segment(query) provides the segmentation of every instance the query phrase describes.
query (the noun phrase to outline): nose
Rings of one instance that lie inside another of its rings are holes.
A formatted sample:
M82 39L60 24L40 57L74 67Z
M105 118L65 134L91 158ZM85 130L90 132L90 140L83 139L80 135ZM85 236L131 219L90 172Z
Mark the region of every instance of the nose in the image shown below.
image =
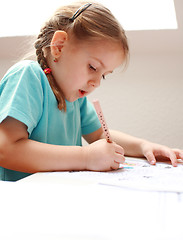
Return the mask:
M93 87L96 88L100 86L100 83L101 79L93 79L88 81L88 85Z

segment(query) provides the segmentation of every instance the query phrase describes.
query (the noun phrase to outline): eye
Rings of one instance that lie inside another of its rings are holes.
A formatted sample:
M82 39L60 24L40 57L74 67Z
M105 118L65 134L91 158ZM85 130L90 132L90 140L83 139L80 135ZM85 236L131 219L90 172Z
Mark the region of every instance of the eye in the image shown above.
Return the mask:
M93 66L90 64L89 63L89 68L94 71L98 70Z
M89 64L89 68L94 71L98 71L97 70L93 65ZM102 75L102 79L105 80L106 80L105 75Z

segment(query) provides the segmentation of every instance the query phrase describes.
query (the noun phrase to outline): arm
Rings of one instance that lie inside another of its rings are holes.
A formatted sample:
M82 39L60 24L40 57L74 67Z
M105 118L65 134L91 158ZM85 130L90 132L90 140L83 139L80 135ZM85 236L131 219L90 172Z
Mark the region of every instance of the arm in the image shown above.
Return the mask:
M145 157L151 165L152 164L156 164L156 160L160 159L170 160L173 166L177 166L177 159L182 159L183 161L183 150L177 149L172 149L166 146L150 142L146 140L131 136L127 134L123 133L119 131L110 130L110 133L113 141L124 149L124 155L131 157ZM90 143L99 139L105 138L105 137L101 128L95 132L94 133L84 137Z
M126 156L143 157L143 155L141 149L141 144L145 141L142 139L140 139L126 134L118 131L110 130L110 132L112 140L124 148L124 153ZM95 141L99 140L100 139L105 139L105 135L103 133L102 127L96 131L88 135L85 135L84 137L86 141L90 144Z
M85 169L85 162L83 157L82 148L78 146L69 147L65 146L60 146L42 143L28 139L28 135L26 126L22 123L12 118L6 118L0 125L0 166L13 170L31 173L42 171L72 170Z
M0 124L0 166L17 171L32 173L40 171L50 171L73 170L97 170L104 171L118 168L120 163L124 160L121 154L118 153L122 150L115 144L111 144L108 148L107 142L104 140L98 141L98 142L85 147L75 146L61 146L42 143L28 139L27 127L22 123L12 118L8 117Z
M171 161L173 166L177 166L177 159L183 159L183 151L178 149L171 149L166 146L165 146L147 141L146 140L134 137L131 136L118 131L111 130L110 132L113 140L118 144L124 147L124 153L126 156L139 157L146 157L149 162L149 163L154 164L156 163L156 158L160 157L164 158L172 160Z

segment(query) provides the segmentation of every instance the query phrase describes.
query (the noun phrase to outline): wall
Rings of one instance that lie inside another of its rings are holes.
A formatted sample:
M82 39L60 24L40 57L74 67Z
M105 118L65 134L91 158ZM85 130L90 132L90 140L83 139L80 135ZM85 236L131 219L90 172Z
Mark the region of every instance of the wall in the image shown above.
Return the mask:
M126 32L129 39L131 54L129 66L125 72L118 72L105 81L102 81L101 87L89 96L90 101L94 98L99 98L108 124L110 128L117 129L133 135L145 138L172 147L176 147L183 148L183 96L182 92L183 88L183 32L181 11L183 3L181 0L176 0L175 3L179 27L179 30L145 31ZM14 37L12 38L0 38L0 76L1 78L7 69L28 50L30 37Z
M183 148L183 136L182 132L183 126L183 96L182 92L183 88L183 73L182 66L183 60L182 56L176 54L174 55L140 54L131 57L130 65L126 72L117 75L112 79L104 81L100 89L99 89L89 97L91 100L96 97L100 99L109 127L117 129L136 136L142 137L147 139L174 147L178 147Z

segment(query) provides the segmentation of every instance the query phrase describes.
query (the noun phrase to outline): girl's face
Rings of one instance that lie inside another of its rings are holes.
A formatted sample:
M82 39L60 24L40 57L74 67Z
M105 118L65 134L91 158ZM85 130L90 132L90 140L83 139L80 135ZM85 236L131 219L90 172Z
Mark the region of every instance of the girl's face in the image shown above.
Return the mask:
M61 50L61 54L56 63L53 63L52 70L55 79L57 83L64 93L65 99L71 102L88 95L90 93L100 86L101 79L105 78L106 75L113 72L113 70L123 63L124 59L124 52L119 44L105 41L100 41L92 43L77 42L73 44L73 41L66 40Z

